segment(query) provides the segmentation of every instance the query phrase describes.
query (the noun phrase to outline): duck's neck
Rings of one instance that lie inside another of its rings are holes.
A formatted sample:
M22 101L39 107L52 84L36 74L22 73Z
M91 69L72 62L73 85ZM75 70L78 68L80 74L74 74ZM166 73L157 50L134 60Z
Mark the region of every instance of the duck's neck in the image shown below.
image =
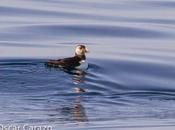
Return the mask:
M80 58L82 60L86 60L86 56L84 55L79 55L75 53L75 56Z

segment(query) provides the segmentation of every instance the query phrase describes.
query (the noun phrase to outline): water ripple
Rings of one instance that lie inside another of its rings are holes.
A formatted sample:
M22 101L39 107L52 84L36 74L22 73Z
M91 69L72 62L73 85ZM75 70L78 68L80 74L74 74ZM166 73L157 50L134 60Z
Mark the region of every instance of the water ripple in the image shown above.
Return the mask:
M104 37L110 37L137 38L159 38L159 39L163 38L167 38L171 37L171 34L166 33L159 31L148 29L132 27L111 26L107 26L103 25L104 26L98 25L35 25L31 26L15 27L8 30L17 33L9 34L7 35L9 36L13 36L17 37L17 36L22 34L23 35L26 37L29 36L35 36L36 34L42 36L55 36L59 37L68 35L73 36L91 36L95 37L99 36ZM29 33L23 33L25 32L31 32Z

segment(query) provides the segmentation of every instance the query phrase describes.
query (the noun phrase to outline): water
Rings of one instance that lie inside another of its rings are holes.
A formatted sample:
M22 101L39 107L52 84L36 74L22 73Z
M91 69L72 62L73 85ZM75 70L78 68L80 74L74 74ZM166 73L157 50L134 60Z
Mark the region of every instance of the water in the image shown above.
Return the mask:
M83 0L1 0L0 5L0 124L7 126L10 124L15 126L27 124L30 126L34 125L49 125L56 129L84 130L89 129L104 130L109 129L150 130L171 129L175 129L175 82L174 78L175 74L175 47L174 43L175 39L175 0L144 0L140 1L120 0L92 0L94 1ZM49 59L56 59L74 55L75 44L84 43L90 49L90 53L87 55L89 63L89 68L87 72L78 72L78 75L66 73L58 68L48 68L43 64ZM88 91L83 94L77 94L74 90L75 87L82 87Z

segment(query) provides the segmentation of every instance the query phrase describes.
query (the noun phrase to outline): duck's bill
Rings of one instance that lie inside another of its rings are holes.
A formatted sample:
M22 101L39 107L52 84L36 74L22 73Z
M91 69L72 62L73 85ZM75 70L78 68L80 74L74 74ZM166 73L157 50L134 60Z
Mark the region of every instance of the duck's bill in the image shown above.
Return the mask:
M85 51L87 53L89 53L90 52L88 48L86 48Z

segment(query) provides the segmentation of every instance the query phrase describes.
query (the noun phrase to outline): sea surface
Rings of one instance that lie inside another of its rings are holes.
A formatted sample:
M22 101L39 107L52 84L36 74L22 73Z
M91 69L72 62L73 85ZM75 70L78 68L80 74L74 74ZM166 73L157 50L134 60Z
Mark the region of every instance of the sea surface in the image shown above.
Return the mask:
M139 130L175 130L175 0L1 0L0 3L0 129L3 126L21 126L25 124L29 126L52 126L53 130ZM74 55L74 51L77 44L83 44L87 46L91 52L87 54L87 59L89 63L89 69L86 71L81 71L74 73L67 73L58 68L52 68L45 66L45 62L50 59L57 59ZM76 93L74 89L80 87L86 90L86 93Z

